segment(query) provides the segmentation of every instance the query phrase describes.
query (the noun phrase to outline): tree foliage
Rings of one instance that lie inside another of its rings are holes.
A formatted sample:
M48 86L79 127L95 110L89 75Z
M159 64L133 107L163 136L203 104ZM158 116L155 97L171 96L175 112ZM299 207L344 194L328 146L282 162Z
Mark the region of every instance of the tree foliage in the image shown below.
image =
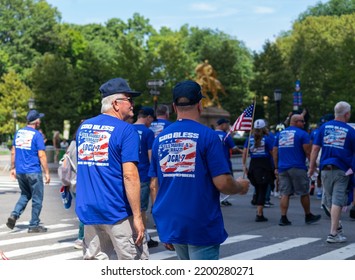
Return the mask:
M80 121L100 113L101 99L98 89L102 83L114 77L122 77L128 80L131 87L143 93L136 101L137 105L153 106L154 102L145 83L150 79L166 79L166 86L159 89L158 102L171 103L171 89L178 81L196 78L195 67L206 60L211 64L226 91L226 95L220 94L219 99L223 108L231 113L232 118L237 117L255 96L258 104L257 117L268 117L270 123L276 123L276 108L273 97L274 89L281 89L283 94L281 110L282 118L292 109L292 96L295 81L300 78L303 92L303 105L309 109L314 123L322 114L331 112L336 102L340 100L349 101L354 107L355 67L355 27L354 0L331 0L308 8L293 25L292 29L279 35L275 42L266 41L260 53L252 53L238 39L217 30L183 26L176 30L165 27L155 31L148 19L136 13L126 21L118 18L109 19L105 24L90 24L82 25L62 23L60 12L43 0L0 0L0 98L0 113L1 133L13 133L12 109L16 108L19 123L24 122L29 97L35 97L38 110L46 114L42 124L47 135L51 138L51 130L62 130L64 120L70 120L73 134Z

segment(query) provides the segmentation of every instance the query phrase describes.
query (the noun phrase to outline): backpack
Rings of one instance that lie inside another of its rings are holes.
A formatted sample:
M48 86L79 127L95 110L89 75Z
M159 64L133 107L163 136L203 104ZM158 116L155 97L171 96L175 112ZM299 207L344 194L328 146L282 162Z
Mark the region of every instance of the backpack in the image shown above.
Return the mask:
M69 186L74 187L76 184L76 168L73 162L67 153L63 155L63 157L59 162L58 175L64 187L65 186Z

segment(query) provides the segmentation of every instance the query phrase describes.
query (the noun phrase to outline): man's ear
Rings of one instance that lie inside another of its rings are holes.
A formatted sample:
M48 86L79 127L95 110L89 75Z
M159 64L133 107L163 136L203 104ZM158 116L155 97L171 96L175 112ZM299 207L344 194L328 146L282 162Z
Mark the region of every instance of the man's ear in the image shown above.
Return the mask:
M175 103L172 104L173 108L173 110L176 114L177 112Z

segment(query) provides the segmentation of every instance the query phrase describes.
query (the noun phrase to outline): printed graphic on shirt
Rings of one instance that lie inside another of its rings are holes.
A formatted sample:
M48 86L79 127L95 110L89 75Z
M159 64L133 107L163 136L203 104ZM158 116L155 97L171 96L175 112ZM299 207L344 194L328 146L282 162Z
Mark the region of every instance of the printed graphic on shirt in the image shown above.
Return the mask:
M24 130L19 130L16 135L15 146L20 149L31 150L31 146L32 140L35 134L35 132L34 131Z
M279 148L282 147L293 147L294 145L295 133L297 132L294 130L285 130L280 133L279 144Z
M110 126L102 126L98 125L85 124L81 128L78 139L78 164L93 165L108 166L109 155L108 148L111 135L114 127Z
M348 130L347 128L331 125L325 126L324 135L323 141L325 146L344 149L344 147L347 134Z
M255 155L264 155L265 153L265 141L263 138L260 142L260 146L256 147L253 145L255 145L255 141L256 140L252 139L250 141L250 149L251 153L253 153Z
M152 123L150 127L150 128L154 133L155 137L162 132L165 126L165 124L163 123Z
M199 134L195 133L187 133L177 132L177 133L165 135L159 138L160 145L159 143L158 153L161 170L163 174L163 177L195 177L196 153L197 141L195 140ZM176 138L180 136L184 138Z

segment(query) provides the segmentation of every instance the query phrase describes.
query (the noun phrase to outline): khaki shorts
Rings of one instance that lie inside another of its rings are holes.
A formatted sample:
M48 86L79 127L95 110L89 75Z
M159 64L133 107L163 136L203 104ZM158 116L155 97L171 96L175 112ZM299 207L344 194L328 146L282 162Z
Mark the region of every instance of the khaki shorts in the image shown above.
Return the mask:
M287 196L291 194L296 194L301 196L306 195L308 194L309 190L309 179L307 175L307 171L303 169L295 168L291 168L279 174L280 194L283 195Z
M98 225L84 225L84 253L83 260L108 260L112 259L125 260L147 260L149 257L149 253L146 239L145 237L141 246L137 246L134 244L135 238L133 223L133 217L131 216L113 225L108 225L104 224Z
M321 174L323 189L324 187L325 196L328 200L328 204L332 204L337 206L342 207L347 205L348 197L347 188L348 190L349 176L345 176L345 172L339 169L333 170L322 170ZM331 205L327 205L328 207Z

